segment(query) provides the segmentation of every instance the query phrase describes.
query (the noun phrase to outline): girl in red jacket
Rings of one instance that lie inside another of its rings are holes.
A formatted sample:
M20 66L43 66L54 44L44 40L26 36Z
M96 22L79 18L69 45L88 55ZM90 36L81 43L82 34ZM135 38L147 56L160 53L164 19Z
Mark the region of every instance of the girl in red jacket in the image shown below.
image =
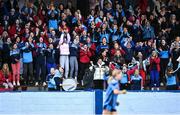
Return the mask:
M159 90L159 79L160 65L160 59L157 54L155 50L154 52L153 50L152 55L150 58L150 74L151 86L151 90L154 90L154 87L157 87L157 90Z
M4 65L3 63L3 67L1 71L0 69L0 85L2 85L6 88L4 89L13 88L12 81L12 76L10 71L9 70L8 64L6 62Z
M80 67L79 80L82 80L85 73L85 70L89 67L90 59L92 55L92 54L88 47L86 46L88 45L83 45L85 46L81 47L80 52Z

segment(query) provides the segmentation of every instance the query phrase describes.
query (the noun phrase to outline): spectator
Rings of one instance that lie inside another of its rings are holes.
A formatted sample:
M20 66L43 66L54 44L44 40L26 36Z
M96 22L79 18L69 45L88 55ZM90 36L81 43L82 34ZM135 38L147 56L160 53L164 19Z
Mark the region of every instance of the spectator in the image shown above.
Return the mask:
M85 73L85 70L88 69L89 65L91 60L90 59L92 55L87 45L86 44L84 45L80 48L80 55L79 53L80 57L80 61L79 65L80 63L79 67L80 65L80 69L81 71L79 73L79 80L81 81L82 80ZM82 84L83 86L83 82L81 82Z
M58 13L55 8L53 4L52 5L51 3L50 8L48 12L48 21L49 29L52 28L56 30L58 29L58 18L57 20L58 16Z
M168 90L176 90L177 88L177 83L176 80L177 82L176 78L177 78L174 72L173 73L173 68L172 67L168 67L166 73L166 81L167 79L166 88Z
M180 47L178 46L180 46L178 42L174 42L176 43L172 43L172 48L171 55L173 67L173 70L175 70L179 67L178 66L177 60L180 54ZM178 70L177 75L178 76L180 76L180 72Z
M111 34L112 40L112 42L119 40L119 37L118 26L119 25L115 24L113 26L112 32L113 31Z
M109 46L107 42L105 36L103 39L102 37L102 42L98 47L97 45L96 51L97 53L103 51L101 50L106 50L104 49L109 50Z
M59 66L55 71L54 79L56 87L56 90L60 90L60 84L62 84L63 77L64 71L64 69L63 68Z
M120 66L124 66L122 65L125 64L125 60L120 51L121 50L116 50L116 52L114 56L113 55L113 60L112 61L116 63Z
M59 44L60 52L60 63L61 67L65 69L65 76L64 74L65 78L68 78L69 68L69 54L70 56L69 45L70 41L71 37L70 39L70 34L69 34L67 29L65 29L63 33L61 35Z
M53 44L49 44L49 47L45 50L46 60L46 65L48 74L50 74L50 72L51 68L55 68L56 67L55 58L55 50Z
M6 38L8 39L4 41L6 42L3 44L3 55L2 53L3 57L3 61L4 63L8 63L9 68L11 64L10 63L11 58L10 55L10 51L11 43L12 43L10 38Z
M18 48L17 44L13 44L12 46L12 50L10 52L11 60L11 64L13 76L13 85L15 86L17 86L15 85L20 86L20 50Z
M45 78L46 80L45 76L46 78L46 72L45 57L45 50L47 47L45 43L44 42L42 37L39 38L39 43L37 43L36 54L36 67L35 65L36 69L36 77L35 82L36 80L35 86L38 86L39 85L39 81L41 81L43 84L43 86L46 86ZM41 75L41 80L40 78Z
M125 52L125 59L126 63L130 63L133 57L134 53L134 49L131 43L132 42L128 42L123 45L123 49Z
M160 64L161 71L160 72L160 82L162 86L165 84L165 72L169 61L170 55L169 47L166 42L165 40L161 40L160 47L159 45L159 50Z
M25 42L24 45L21 50L22 50L23 65L23 77L25 81L25 85L29 85L29 80L32 80L33 74L33 56L32 52L34 47L34 44L29 42ZM29 40L31 39L33 38L29 38Z
M137 69L136 69L134 74L135 75L131 76L131 89L134 90L141 90L143 86L142 78L139 74L139 70Z
M78 73L78 60L79 46L79 36L76 36L72 43L70 45L70 78L75 78L77 81Z
M135 42L139 42L143 40L142 37L142 29L143 29L140 23L140 20L138 19L136 19L135 23L132 28L132 35L134 39Z
M154 28L149 24L151 23L147 21L144 27L143 28L143 40L147 41L146 40L154 39L155 37Z
M100 37L100 43L102 43L104 38L105 38L107 43L109 43L109 39L110 33L109 29L107 28L107 24L103 23L101 28ZM105 16L103 20L106 21L106 17Z
M154 52L153 50L152 55L150 58L150 74L151 86L151 90L154 90L154 87L157 87L157 90L159 90L159 79L160 65L160 59L157 54L155 50Z
M54 68L50 68L50 72L47 76L46 81L48 84L48 91L54 91L56 89L56 85L54 80L55 70Z
M115 42L114 45L113 49L112 47L111 50L111 55L112 57L111 58L114 56L117 50L120 50L121 55L124 56L125 53L121 46L117 43L119 42Z
M96 57L95 53L96 49L96 47L95 43L93 43L90 37L91 36L87 36L86 43L92 55L91 58L92 61L95 61Z
M127 68L126 65L123 65L122 70L122 79L120 81L120 86L122 87L119 87L123 90L124 89L129 89L130 84L130 80L129 80L127 72Z
M1 71L0 72L0 85L3 85L5 88L6 89L10 88L13 89L12 80L12 76L10 71L9 70L8 64L6 63L4 63Z
M103 59L102 60L105 64L106 65L108 66L110 62L110 59L108 54L108 50L104 49L106 50L102 50L102 52L100 52L100 54L99 58Z
M104 80L105 76L108 74L109 70L108 66L106 66L104 62L103 63L102 59L98 59L97 65L95 65L95 70L93 84L94 82L94 88L97 89L104 89L105 88L104 85L105 81Z
M145 61L141 52L138 52L137 59L137 60L139 64L139 73L142 78L143 85L141 86L144 87L146 83L146 73L144 68L144 64L143 64Z
M178 64L178 67L176 68L177 69L172 72L170 70L170 74L175 75L173 76L177 76L178 80L180 79L179 73L180 69L180 55L177 60ZM180 82L178 85L178 89L180 89Z

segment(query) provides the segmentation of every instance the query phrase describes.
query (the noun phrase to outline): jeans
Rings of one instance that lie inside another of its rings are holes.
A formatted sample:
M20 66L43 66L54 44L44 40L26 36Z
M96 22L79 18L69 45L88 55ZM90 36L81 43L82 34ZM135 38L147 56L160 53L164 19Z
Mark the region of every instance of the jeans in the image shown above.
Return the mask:
M77 57L75 56L71 56L70 59L70 78L71 78L77 77L78 73L78 64ZM73 76L74 73L74 77Z
M20 73L22 76L23 72L23 65L22 58L20 58Z
M32 79L33 75L33 63L31 62L29 63L23 63L23 77L26 83L27 86L29 83L29 78Z
M61 54L60 59L60 65L63 69L64 68L65 71L64 72L65 78L68 78L69 70L69 56L64 56L66 55L62 56Z
M14 64L13 63L11 64L13 75L13 81L16 81L16 79L19 83L20 79L20 62L18 62Z
M159 72L156 70L151 70L150 73L151 87L159 87Z

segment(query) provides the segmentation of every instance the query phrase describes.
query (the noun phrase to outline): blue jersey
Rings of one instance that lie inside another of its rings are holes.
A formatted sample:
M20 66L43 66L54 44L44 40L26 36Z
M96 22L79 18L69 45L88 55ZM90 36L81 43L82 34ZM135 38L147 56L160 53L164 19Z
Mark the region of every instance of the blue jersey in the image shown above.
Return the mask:
M174 75L170 76L168 76L167 79L167 83L168 87L170 85L176 85L176 76Z
M117 104L117 100L118 94L114 94L113 90L114 92L115 89L119 89L117 90L121 89L119 87L118 81L114 79L111 81L111 84L110 82L106 91L106 93L104 105L104 109L109 110L107 111L117 110L115 108Z
M122 79L121 77L120 83L124 84L128 83L128 75L125 73L122 74Z
M142 78L139 74L138 76L133 76L131 77L131 81L136 80L140 81Z

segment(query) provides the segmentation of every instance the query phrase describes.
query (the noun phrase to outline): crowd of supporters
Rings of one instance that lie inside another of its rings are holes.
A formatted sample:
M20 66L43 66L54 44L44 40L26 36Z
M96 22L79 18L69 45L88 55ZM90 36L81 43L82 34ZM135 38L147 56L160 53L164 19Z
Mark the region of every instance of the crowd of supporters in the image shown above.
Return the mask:
M90 72L93 67L94 86L100 84L99 80L105 80L114 68L122 69L122 79L120 82L121 88L130 89L143 89L144 86L150 86L153 91L156 86L158 91L160 86L167 86L167 89L177 89L180 81L180 36L180 9L178 8L175 0L169 0L166 2L162 2L159 0L153 0L154 4L152 9L148 4L136 6L128 5L124 5L121 0L99 0L95 8L90 10L86 15L82 15L80 10L74 8L70 2L65 6L62 4L57 5L53 3L47 4L42 1L44 0L37 0L34 2L25 2L24 6L21 9L17 0L8 0L6 1L0 0L0 65L1 69L0 74L0 84L6 88L12 88L16 86L33 84L46 86L48 80L48 87L51 87L50 78L54 77L54 73L58 78L75 78L82 86L87 68ZM21 78L24 82L21 84ZM150 80L150 83L145 81Z

